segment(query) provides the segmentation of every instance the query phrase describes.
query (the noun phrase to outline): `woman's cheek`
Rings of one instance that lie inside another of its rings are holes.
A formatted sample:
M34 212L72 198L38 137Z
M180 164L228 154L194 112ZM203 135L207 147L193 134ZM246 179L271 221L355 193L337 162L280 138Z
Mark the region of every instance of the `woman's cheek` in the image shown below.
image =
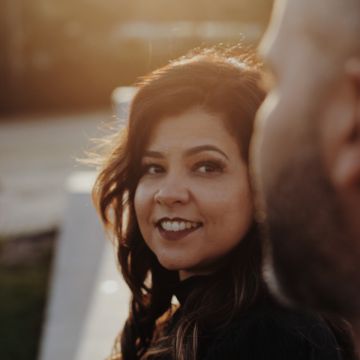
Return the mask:
M139 224L141 227L141 223L151 218L151 211L153 207L154 197L154 188L153 184L149 184L149 182L144 180L145 181L140 181L135 192L134 202L136 217Z
M134 202L136 217L139 224L141 223L141 219L143 218L146 202L146 196L143 185L140 181L135 192Z

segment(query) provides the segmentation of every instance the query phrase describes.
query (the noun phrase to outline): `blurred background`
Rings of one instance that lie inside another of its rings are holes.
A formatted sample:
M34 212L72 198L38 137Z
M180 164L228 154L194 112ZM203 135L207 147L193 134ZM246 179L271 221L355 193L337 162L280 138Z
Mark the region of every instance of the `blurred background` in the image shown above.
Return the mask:
M1 0L0 24L0 54L1 104L0 111L4 113L91 109L108 106L111 89L120 84L131 84L137 77L194 47L204 43L231 42L237 41L241 32L248 41L256 41L266 25L272 4L272 0L199 0L195 1L187 0L178 1L174 0L47 0Z
M0 358L7 360L56 359L48 356L52 336L47 335L53 312L60 316L66 307L58 300L54 306L48 305L65 288L72 292L69 278L76 284L89 284L88 290L84 290L72 303L83 304L77 318L69 312L69 317L83 325L70 325L76 334L64 331L73 338L73 347L99 334L88 329L104 326L94 314L102 300L93 300L93 290L99 286L99 294L121 296L122 287L112 277L117 270L104 270L106 256L99 262L99 244L106 241L100 230L90 231L95 218L91 208L88 182L93 176L84 165L76 161L90 146L90 139L102 136L101 128L117 121L115 114L119 91L113 91L117 88L132 85L137 78L198 46L211 46L219 43L234 44L240 40L255 47L267 25L273 0L101 0L0 0L0 263ZM72 276L62 270L63 266L70 269L70 255L77 253L71 246L77 242L82 250L80 259L76 259L76 270ZM79 359L90 349L83 345L58 358ZM56 334L63 348L70 348L69 340ZM113 330L103 333L111 339L116 335ZM92 242L85 238L97 233L97 238ZM87 266L91 269L98 268L97 272L85 271ZM98 358L93 353L86 359ZM58 291L54 282L60 282ZM122 324L116 324L117 331Z

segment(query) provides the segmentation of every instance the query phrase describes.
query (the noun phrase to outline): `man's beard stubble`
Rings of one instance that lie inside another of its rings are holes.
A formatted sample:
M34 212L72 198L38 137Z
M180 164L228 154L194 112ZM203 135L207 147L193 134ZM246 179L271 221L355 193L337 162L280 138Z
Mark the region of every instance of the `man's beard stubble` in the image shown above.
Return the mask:
M285 297L296 304L346 316L359 315L360 283L360 270L357 270L357 263L351 248L351 240L347 234L347 230L343 220L341 208L335 190L326 176L318 150L313 148L306 151L301 151L301 155L295 157L278 177L276 183L270 188L266 197L266 209L267 217L262 227L265 234L265 266L270 265L276 281L268 285L276 292L280 289Z

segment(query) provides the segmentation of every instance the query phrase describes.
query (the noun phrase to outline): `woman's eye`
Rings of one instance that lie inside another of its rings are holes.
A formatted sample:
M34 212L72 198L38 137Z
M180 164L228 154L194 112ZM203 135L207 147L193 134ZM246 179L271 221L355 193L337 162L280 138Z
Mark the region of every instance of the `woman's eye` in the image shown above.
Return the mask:
M205 174L218 173L222 172L223 168L224 168L222 164L219 164L215 162L203 162L199 164L198 163L195 167L195 170L200 173Z
M154 164L148 164L150 165L145 165L143 168L143 172L144 176L145 174L154 175L162 173L164 170L162 166Z

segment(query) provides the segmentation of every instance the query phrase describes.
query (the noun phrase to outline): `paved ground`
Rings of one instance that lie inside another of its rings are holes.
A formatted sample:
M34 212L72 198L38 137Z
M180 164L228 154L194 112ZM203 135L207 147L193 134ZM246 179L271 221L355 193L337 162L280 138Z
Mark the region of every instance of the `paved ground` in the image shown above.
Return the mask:
M0 237L43 232L56 227L60 227L60 236L57 247L50 294L40 358L42 360L76 360L103 359L109 352L114 338L126 316L129 294L117 271L111 246L105 239L101 226L98 222L90 198L91 174L79 173L69 181L69 177L74 171L85 170L85 166L76 162L76 158L83 157L84 151L89 149L89 139L100 136L102 132L98 130L102 125L113 121L107 112L95 113L46 119L34 119L0 123Z
M121 328L126 318L129 299L129 291L116 270L114 254L110 242L104 240L104 233L93 208L87 191L78 187L74 189L69 189L69 198L56 252L52 285L42 343L40 360L75 360L104 359L110 352L115 337ZM81 174L80 180L86 179L86 174ZM93 176L88 174L89 180Z
M65 205L65 184L67 176L73 171L84 169L86 167L75 160L84 156L84 151L90 147L90 139L103 134L99 129L105 124L112 121L110 113L99 112L79 115L58 116L27 119L8 119L4 122L0 122L0 236L28 234L47 230L58 226L62 217Z

